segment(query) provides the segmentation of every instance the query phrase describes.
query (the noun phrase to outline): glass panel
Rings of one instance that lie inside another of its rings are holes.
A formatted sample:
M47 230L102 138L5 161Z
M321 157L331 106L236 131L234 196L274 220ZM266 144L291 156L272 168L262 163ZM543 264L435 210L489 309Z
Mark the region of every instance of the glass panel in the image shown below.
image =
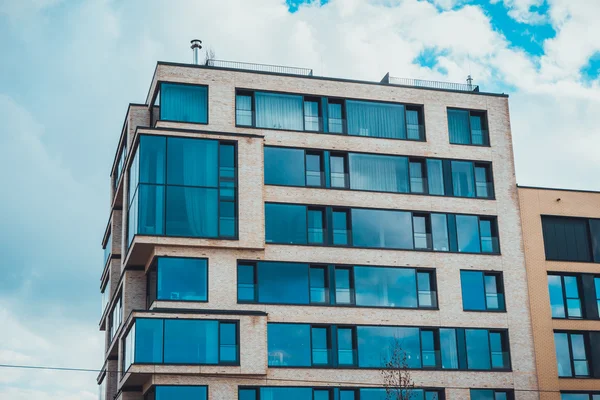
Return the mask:
M441 349L442 369L458 369L459 366L458 361L458 353L457 348L456 329L447 329L443 328L439 330L440 334L440 345Z
M139 147L140 151L139 168L139 183L152 183L161 184L165 183L166 159L166 137L156 136L141 135Z
M325 303L328 301L328 297L326 281L326 267L310 267L310 303Z
M386 365L395 350L400 354L406 354L407 362L409 368L421 368L421 357L419 328L395 327L381 327L357 326L358 346L358 361L359 367L380 367Z
M255 301L255 282L254 273L255 265L238 265L238 301Z
M181 138L168 138L167 155L168 160L167 177L167 184L189 186L218 187L218 170L219 142L215 140L208 140Z
M344 124L342 112L342 104L334 103L328 103L328 131L331 133L344 133Z
M423 138L422 131L421 133L422 128L419 122L419 112L416 110L406 110L407 128L407 138L413 140L422 140Z
M163 323L165 324L164 363L191 364L217 364L219 361L218 355L219 347L219 339L218 335L219 329L217 321L195 320L182 320L168 319Z
M338 348L338 364L347 366L348 365L355 365L355 352L353 336L353 329L349 328L338 328L337 332Z
M480 231L481 251L484 253L492 253L497 252L496 240L492 233L492 221L485 219L480 219L479 223Z
M355 400L355 391L353 390L340 390L340 400Z
M495 275L485 275L484 277L486 297L486 304L488 310L500 310L504 309L504 303L501 295L498 290L498 281L499 276Z
M144 235L160 235L164 234L164 227L163 223L164 217L164 187L152 185L140 184L138 188L137 196L139 197L139 208L136 208L131 219L133 225L136 218L138 226L136 233Z
M308 209L308 244L324 244L324 216L323 210L317 209Z
M569 318L582 318L581 302L579 297L578 284L577 278L574 276L563 276L564 283L565 293L567 300L567 312Z
M237 323L220 323L219 326L219 362L228 362L232 363L237 361L238 357Z
M306 153L306 186L323 186L322 156L320 154Z
M310 330L310 325L306 324L285 324L269 323L267 331L268 337L268 366L311 366Z
M307 244L307 213L306 206L297 205L265 203L265 210L266 243L273 243L302 244Z
M309 304L309 297L308 264L275 262L260 262L258 265L258 302L265 303L298 304Z
M595 290L596 296L595 294L598 310L599 315L600 313L600 278L594 278Z
M411 249L413 248L413 237L411 216L410 212L382 210L352 209L352 232L354 245L360 247Z
M135 363L163 363L163 319L136 319L135 324Z
M221 201L219 204L219 237L234 237L236 230L236 221L235 202L225 202Z
M479 115L470 115L471 134L472 144L479 145L488 145L488 134L485 129L483 121L483 117Z
M475 166L475 179L476 191L477 197L486 198L490 196L488 189L488 171L487 173L488 168L484 167L479 167Z
M328 329L323 327L312 327L312 365L325 365L329 364L329 356L328 333Z
M304 129L307 131L320 131L319 110L319 103L315 101L304 101Z
M427 217L418 215L413 215L414 246L415 249L429 249L430 247L428 238L427 227Z
M348 239L349 235L348 228L348 216L347 211L333 211L333 245L348 245Z
M470 399L473 400L496 400L494 390L488 389L471 389L470 392Z
M260 400L312 400L312 388L306 387L261 387L260 390Z
M236 160L235 147L233 144L219 143L219 174L220 178L228 178L235 179ZM223 180L221 180L220 185L223 185Z
M456 219L458 242L458 248L459 252L465 252L478 253L481 251L480 246L479 227L478 216L456 215Z
M401 394L401 390L390 387L390 393L391 397L388 397L387 393L385 389L373 388L364 388L360 389L360 400L389 400L404 399L408 400L409 399ZM414 389L411 393L410 400L416 400L415 392Z
M175 399L180 400L207 400L207 388L202 386L155 386L155 392L156 400L171 400Z
M350 273L351 275L351 270L347 268L335 268L335 288L336 304L353 304L353 299Z
M436 304L436 298L435 294L432 290L432 273L426 272L417 272L418 290L418 301L419 307L434 307Z
M489 370L491 367L490 353L488 331L483 329L465 329L466 346L468 369L485 370Z
M135 362L136 351L135 346L137 338L136 333L136 323L134 323L132 327L125 337L123 344L124 348L123 352L124 354L123 367L123 371L127 371L131 365ZM162 339L161 341L160 347L162 350ZM161 361L157 358L157 363ZM151 357L146 357L152 359L152 354ZM161 334L162 332L162 326L161 328ZM162 356L162 353L159 354Z
M406 268L361 267L356 266L354 269L356 300L356 305L388 307L400 307L417 308L416 274L414 269Z
M496 391L495 394L495 400L506 400L508 399L507 392L502 392Z
M166 234L172 236L199 237L218 237L218 193L217 189L213 189L173 186L167 186L166 215Z
M455 144L470 144L471 142L469 123L469 112L465 110L453 110L449 109L447 114L448 116L448 123L449 135L450 143Z
M241 400L257 400L257 389L239 389L238 394L238 399Z
M345 157L341 156L336 156L332 155L330 158L330 162L331 188L347 188L347 181L346 174L347 176Z
M207 98L208 92L208 88L204 86L186 85L178 84L162 83L160 95L160 116L161 120L165 120L206 124L208 120L208 103Z
M434 332L427 330L422 330L421 333L422 362L423 367L434 367L437 365L436 356L434 336Z
M263 128L295 130L303 130L304 126L303 105L303 100L302 96L255 92L256 110L256 126Z
M491 362L492 368L504 368L508 367L508 362L505 362L504 356L502 334L498 332L490 332L489 335L491 355Z
M486 310L486 300L485 295L483 273L479 271L460 271L461 279L461 284L463 304L463 309L471 311L475 310L478 311L482 311Z
M554 337L556 354L557 361L558 373L559 377L569 377L573 376L571 366L571 357L568 340L568 337L566 333L554 333Z
M475 190L474 179L473 164L472 162L458 161L452 161L451 164L452 171L453 191L454 196L469 197L475 197Z
M265 184L278 185L301 186L305 186L305 155L303 150L271 147L264 147L264 175Z
M566 317L564 305L563 292L562 281L560 276L552 275L548 275L548 283L552 316L554 318L564 318Z
M350 187L357 190L364 190L405 193L409 193L408 164L408 158L396 156L385 156L353 153L349 153Z
M590 398L589 394L585 393L561 393L561 400L590 400ZM593 400L597 400L597 396L599 400L600 400L600 395L596 396L593 396Z
M399 104L391 104L383 103L346 100L348 127L348 134L353 135L375 137L387 138L406 139L406 130L404 110L404 106Z
M433 248L436 251L449 251L449 242L448 235L447 218L446 214L431 214L430 216L432 228L432 232Z
M425 193L425 186L423 170L423 162L419 161L412 161L409 163L410 179L410 191L413 193Z
M162 300L207 301L207 260L203 259L162 257L158 259L158 282L157 299Z
M427 162L427 174L428 182L429 194L434 195L445 195L442 160L428 159Z
M313 393L313 400L330 400L330 391L328 390L321 390L315 389Z
M584 340L584 336L581 334L571 334L571 344L574 367L575 376L589 376L589 372L587 359L586 348Z
M589 227L591 239L591 244L594 262L600 262L600 219L589 219ZM600 297L600 294L597 295ZM597 396L600 397L600 395Z
M236 124L243 126L253 126L252 103L252 97L245 95L236 95Z

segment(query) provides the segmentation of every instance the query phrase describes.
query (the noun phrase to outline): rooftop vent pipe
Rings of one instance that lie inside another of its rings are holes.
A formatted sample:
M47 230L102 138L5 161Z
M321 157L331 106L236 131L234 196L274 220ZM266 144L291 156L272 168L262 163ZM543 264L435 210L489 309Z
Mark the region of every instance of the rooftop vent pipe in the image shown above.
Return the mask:
M202 41L197 39L193 39L195 40L191 40L191 48L193 51L193 63L197 65L199 64L199 50L202 49Z

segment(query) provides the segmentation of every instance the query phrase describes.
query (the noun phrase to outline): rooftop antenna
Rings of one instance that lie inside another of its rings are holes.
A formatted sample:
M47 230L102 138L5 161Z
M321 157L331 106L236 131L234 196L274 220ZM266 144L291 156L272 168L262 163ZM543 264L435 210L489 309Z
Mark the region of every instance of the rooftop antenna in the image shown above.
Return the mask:
M193 63L197 65L199 64L199 50L202 49L202 41L197 39L193 39L195 40L191 40L191 48L193 51Z

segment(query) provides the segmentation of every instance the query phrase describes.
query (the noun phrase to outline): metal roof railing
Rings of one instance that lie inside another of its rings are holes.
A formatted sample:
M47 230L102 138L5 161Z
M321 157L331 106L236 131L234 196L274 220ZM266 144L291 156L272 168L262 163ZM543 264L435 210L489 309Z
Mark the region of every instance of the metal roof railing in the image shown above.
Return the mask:
M305 76L313 76L313 69L264 64L259 64L242 62L208 59L205 64L206 66L213 67L235 69L242 70L274 73Z
M391 77L388 72L380 82L394 85L409 86L415 87L436 89L471 92L479 92L479 85L457 83L436 81L415 79Z

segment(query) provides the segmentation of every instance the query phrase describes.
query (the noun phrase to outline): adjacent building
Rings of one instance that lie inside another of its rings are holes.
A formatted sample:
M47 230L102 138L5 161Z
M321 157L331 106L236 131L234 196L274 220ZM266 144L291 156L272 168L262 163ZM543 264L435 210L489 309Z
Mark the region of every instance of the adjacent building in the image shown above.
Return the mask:
M541 399L584 400L600 400L600 267L600 193L594 192L525 187L519 187L530 301L540 394Z
M106 335L105 363L98 379L102 399L135 400L195 399L286 400L385 400L380 370L400 348L416 386L414 399L535 399L538 389L518 196L515 177L507 95L481 92L476 86L394 79L388 75L379 83L312 76L311 70L212 61L206 66L158 62L145 103L129 105L112 168L111 210L104 240L105 266L100 285L104 300L100 328Z

